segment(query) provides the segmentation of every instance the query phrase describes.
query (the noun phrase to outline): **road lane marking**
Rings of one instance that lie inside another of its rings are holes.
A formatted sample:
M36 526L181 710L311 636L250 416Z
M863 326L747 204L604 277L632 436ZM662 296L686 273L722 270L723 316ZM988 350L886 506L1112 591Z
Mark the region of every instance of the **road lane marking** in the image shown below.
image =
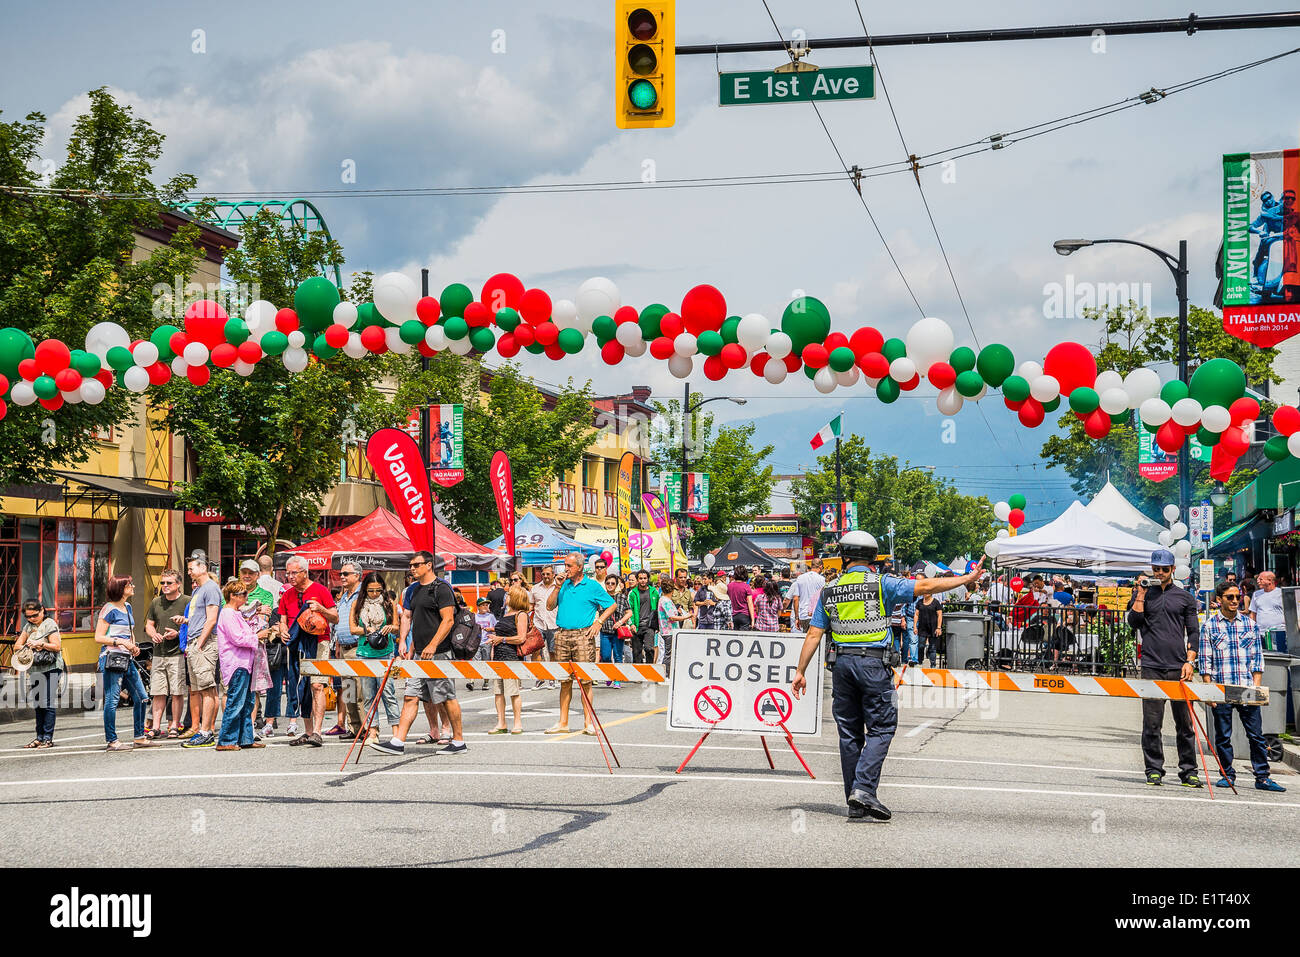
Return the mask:
M926 721L907 732L906 731L905 737L912 737L918 734L935 722L931 721Z
M612 727L629 722L639 720L652 715L666 713L667 707L665 706L638 714L618 719L612 722L605 722L601 726L605 728ZM567 740L584 733L581 731L560 735L552 736L550 740L553 743Z

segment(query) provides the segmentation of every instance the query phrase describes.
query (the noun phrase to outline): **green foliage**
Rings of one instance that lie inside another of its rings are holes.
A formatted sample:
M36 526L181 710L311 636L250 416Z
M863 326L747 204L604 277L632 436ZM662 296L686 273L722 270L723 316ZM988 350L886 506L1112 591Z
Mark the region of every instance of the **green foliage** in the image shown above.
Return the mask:
M846 499L858 505L859 527L875 536L884 554L889 548L888 527L894 521L896 560L909 564L924 559L947 562L956 554L980 555L986 542L994 536L992 508L987 498L962 495L944 479L936 479L927 472L900 465L896 456L874 457L861 436L854 434L842 441L841 460L842 487ZM829 453L818 457L819 469L797 478L792 485L794 508L807 527L820 527L820 504L835 502L835 456L833 445Z
M166 245L135 261L138 228L160 226L163 206L178 201L196 182L185 174L158 185L150 179L165 138L101 88L90 92L90 110L75 120L64 161L44 183L40 150L47 118L33 111L22 121L0 122L0 184L138 194L140 198L106 200L0 196L0 328L11 326L24 330L35 342L56 337L75 349L83 345L88 328L100 322L117 322L135 338L147 338L160 320L154 316L155 285L170 287L188 282L199 256L197 225L183 226ZM11 404L0 428L5 454L0 460L0 484L49 480L55 468L65 468L87 461L95 432L130 420L135 398L116 387L100 405L65 405L53 415L38 404L23 408Z

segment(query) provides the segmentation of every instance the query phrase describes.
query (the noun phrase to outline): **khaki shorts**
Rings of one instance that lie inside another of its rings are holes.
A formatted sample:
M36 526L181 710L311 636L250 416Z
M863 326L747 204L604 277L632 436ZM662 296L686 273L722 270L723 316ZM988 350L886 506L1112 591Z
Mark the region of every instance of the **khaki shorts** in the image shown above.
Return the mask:
M149 692L151 696L172 696L183 695L187 692L186 659L182 654L164 657L153 656L150 672L151 676Z
M559 663L568 662L595 663L598 659L596 638L590 636L589 629L557 629L555 635L555 650L554 661ZM583 685L591 682L584 680ZM560 679L568 681L573 679Z
M317 643L315 655L308 656L318 660L328 660L330 657L331 642L324 638ZM316 685L329 686L333 680L327 676L314 675L310 676L309 683L314 686Z
M521 683L519 679L504 679L494 678L489 681L491 692L495 695L503 695L507 698L519 697L521 690Z
M220 683L218 641L214 630L201 650L193 643L187 647L186 657L190 688L195 691L200 691L218 688Z

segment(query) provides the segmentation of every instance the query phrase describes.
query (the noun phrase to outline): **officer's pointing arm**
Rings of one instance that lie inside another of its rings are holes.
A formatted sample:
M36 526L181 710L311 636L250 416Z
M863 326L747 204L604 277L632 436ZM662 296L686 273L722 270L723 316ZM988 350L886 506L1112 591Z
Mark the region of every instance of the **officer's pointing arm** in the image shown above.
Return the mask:
M811 626L806 633L805 641L800 653L797 669L797 674L793 684L793 692L796 698L800 697L805 687L805 679L804 674L821 641L824 630L815 626Z

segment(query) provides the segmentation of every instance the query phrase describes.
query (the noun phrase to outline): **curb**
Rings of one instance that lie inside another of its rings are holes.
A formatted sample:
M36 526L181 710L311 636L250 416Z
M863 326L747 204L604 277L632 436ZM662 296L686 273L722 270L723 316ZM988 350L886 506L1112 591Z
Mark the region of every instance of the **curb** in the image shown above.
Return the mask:
M1294 770L1300 773L1300 747L1281 741L1283 754L1282 763L1284 763Z

